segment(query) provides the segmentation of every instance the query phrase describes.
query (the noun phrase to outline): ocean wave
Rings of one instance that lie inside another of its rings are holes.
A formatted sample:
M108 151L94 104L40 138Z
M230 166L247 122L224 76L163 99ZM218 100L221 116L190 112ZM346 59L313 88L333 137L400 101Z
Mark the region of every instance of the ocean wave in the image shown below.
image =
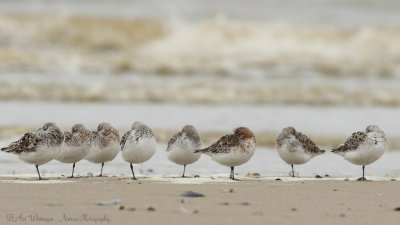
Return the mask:
M400 25L368 25L348 27L344 26L335 26L284 24L268 22L250 22L236 21L221 17L190 23L180 20L173 22L149 19L106 18L83 16L72 16L45 14L0 14L0 73L12 71L54 73L64 72L75 73L107 74L111 75L135 73L142 74L173 75L177 74L188 75L194 74L232 76L247 76L251 75L272 76L306 76L311 75L341 77L400 77L400 47L397 43L400 38Z
M12 83L8 82L0 81L0 99L5 100L61 101L72 102L153 102L197 104L279 104L283 105L288 104L323 105L369 105L400 106L400 90L396 89L370 89L363 87L348 89L332 84L313 84L303 85L296 82L292 84L254 85L247 85L239 82L233 83L199 83L195 82L189 83L174 83L138 82L134 81L130 82L113 83L113 82L78 83L34 82L30 81L16 82Z

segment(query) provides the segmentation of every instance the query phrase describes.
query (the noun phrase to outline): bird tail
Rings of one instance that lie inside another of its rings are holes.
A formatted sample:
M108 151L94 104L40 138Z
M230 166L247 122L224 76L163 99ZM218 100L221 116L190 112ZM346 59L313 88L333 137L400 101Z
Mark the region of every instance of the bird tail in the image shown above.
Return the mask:
M15 148L16 150L15 146L7 146L9 147L5 147L1 148L1 151L9 153L15 152Z
M344 152L343 151L343 145L342 145L337 148L331 150L331 152L339 155L343 156Z
M342 150L342 146L339 147L331 150L332 153L336 153L336 154L340 152Z
M200 149L194 150L194 153L204 153L208 152L208 148L203 148L205 149Z

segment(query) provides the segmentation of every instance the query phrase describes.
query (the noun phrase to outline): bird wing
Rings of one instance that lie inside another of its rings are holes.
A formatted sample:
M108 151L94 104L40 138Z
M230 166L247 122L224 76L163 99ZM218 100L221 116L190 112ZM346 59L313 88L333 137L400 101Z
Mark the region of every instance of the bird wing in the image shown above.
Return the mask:
M123 150L126 143L132 131L133 130L130 130L126 132L123 136L120 142L121 148L121 150Z
M23 137L20 139L16 141L11 143L8 147L1 148L1 151L5 151L5 152L18 154L22 152L34 152L41 141L43 139L35 132L31 132L29 133L25 133Z
M76 146L80 145L78 143L77 137L75 136L70 132L64 132L64 143L69 146Z
M353 133L346 141L345 143L337 148L332 150L332 152L344 152L354 150L356 150L359 146L361 144L366 140L367 136L368 135L364 132L360 131Z
M301 143L303 148L307 151L313 153L321 153L321 151L317 145L309 138L304 134L303 134L300 132L298 132L295 137Z
M101 133L104 138L108 140L115 140L119 142L120 142L119 132L115 129L108 129L110 130L106 130Z
M177 132L179 133L174 134L170 140L169 140L167 148L167 151L169 151L171 147L178 139L179 138L182 136L182 132Z
M206 148L194 151L197 152L208 153L206 152L214 153L227 153L231 151L232 147L238 146L239 144L239 140L235 137L237 136L230 134L232 135L226 135L222 137L217 141L210 146Z
M287 138L285 134L284 133L280 133L276 139L276 143L278 148L279 148L284 144L284 140Z

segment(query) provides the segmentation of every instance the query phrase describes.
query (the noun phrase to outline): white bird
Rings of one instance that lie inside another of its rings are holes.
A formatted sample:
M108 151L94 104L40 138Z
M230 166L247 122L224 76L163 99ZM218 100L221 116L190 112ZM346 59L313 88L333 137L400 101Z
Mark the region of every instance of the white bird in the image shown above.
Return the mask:
M44 124L42 128L39 128L35 131L25 133L23 137L17 141L13 142L7 147L2 148L1 150L6 152L11 153L18 155L21 160L27 163L35 165L40 180L42 180L38 167L52 160L56 157L59 152L64 139L64 136L62 132L56 124L51 122L49 122Z
M319 155L325 152L325 150L321 150L314 142L305 135L300 132L298 132L292 127L284 128L277 138L276 141L278 153L281 158L288 164L292 166L292 177L294 177L294 165L304 164L310 160L315 156Z
M154 155L157 146L155 137L153 131L147 126L141 122L137 121L132 124L131 130L127 131L122 138L120 145L121 145L122 157L124 161L129 162L133 178L131 179L136 180L132 164L137 164L142 163L150 159Z
M119 143L120 139L118 131L114 128L108 123L102 123L98 124L97 131L92 131L91 146L89 153L85 158L87 160L94 163L102 163L100 177L102 176L103 167L105 162L112 161L116 156L119 153L120 149Z
M210 146L206 148L193 151L196 153L200 152L210 156L212 159L222 165L227 166L231 168L230 179L235 180L234 175L234 167L241 165L247 162L253 155L256 149L256 140L254 135L249 128L245 127L240 127L235 129L234 134L229 134L222 137L217 141Z
M200 137L195 127L191 125L187 125L183 127L182 131L175 134L173 136L168 143L167 152L169 160L177 164L185 166L184 167L183 173L182 177L185 177L185 171L186 165L196 162L200 158L201 154L199 153L194 153L194 150L201 148L201 142Z
M374 162L380 158L383 154L385 150L386 143L386 139L384 131L380 127L376 125L370 125L366 127L365 132L359 131L352 134L346 141L346 142L337 148L332 150L332 152L342 156L348 161L354 164L358 165L362 165L363 176L357 180L362 181L366 180L364 172L365 166L370 164Z
M72 174L70 178L74 177L74 170L76 162L81 160L89 153L92 134L93 133L84 126L85 125L79 124L75 124L72 128L72 132L64 132L64 142L61 148L60 152L55 159L61 162L66 163L73 163Z

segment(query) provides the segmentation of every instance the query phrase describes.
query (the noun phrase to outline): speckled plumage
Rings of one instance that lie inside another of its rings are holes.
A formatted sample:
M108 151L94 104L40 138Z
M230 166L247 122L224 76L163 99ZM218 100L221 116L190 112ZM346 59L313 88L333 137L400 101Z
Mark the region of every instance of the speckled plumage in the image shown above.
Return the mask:
M256 141L255 136L249 128L245 127L240 127L235 129L234 134L229 134L222 137L217 141L210 146L206 148L197 150L194 152L200 152L210 156L213 160L223 165L227 166L231 168L231 173L230 178L234 180L234 167L241 165L247 162L253 155L255 151L256 147Z
M254 134L248 128L244 127L240 127L240 128L235 129L234 134L229 134L222 137L217 141L210 146L206 148L199 150L196 151L208 154L207 153L217 154L220 153L228 153L232 151L237 151L236 147L240 147L239 148L241 152L246 152L247 145L252 143L253 142L255 147L256 141Z
M285 127L282 131L278 136L276 140L276 145L279 156L288 164L292 166L292 177L294 177L294 165L303 164L307 162L317 155L321 154L325 152L325 150L321 150L313 141L304 134L296 131L294 127Z
M128 141L130 141L134 143L138 143L139 139L153 138L155 137L153 132L148 126L143 123L139 121L137 121L132 124L131 130L127 131L123 136L120 143L121 147L122 152L123 151L126 143Z
M358 132L354 132L346 141L345 143L336 148L331 151L335 153L340 152L345 152L355 150L367 139L367 135L365 132L359 131Z
M342 154L350 151L354 151L361 147L364 143L365 144L372 146L378 143L379 142L386 144L386 138L385 134L382 129L375 125L370 125L366 128L366 132L361 131L355 132L347 139L345 143L339 146L340 147L331 150L335 153Z
M375 125L370 125L366 127L365 132L359 131L354 133L347 139L345 143L337 148L333 149L332 152L340 155L344 157L348 161L354 164L358 165L362 165L363 172L363 176L358 180L366 180L364 172L365 166L370 164L374 162L380 158L383 154L385 150L386 144L386 137L384 132L379 126Z
M196 162L200 158L201 154L199 153L194 153L194 150L201 148L201 141L198 132L194 126L190 125L185 125L181 131L174 134L172 138L169 140L167 148L167 155L169 160L177 164L185 166L184 167L183 173L182 177L185 177L185 171L186 165Z
M100 163L102 164L100 176L102 176L102 172L105 161L106 162L113 160L119 152L120 148L119 144L120 140L119 132L108 123L102 123L98 124L97 131L91 132L91 146L89 154L84 158L89 161L95 163Z
M40 180L42 179L39 171L38 167L54 159L58 155L59 151L64 139L64 136L62 132L56 124L51 122L43 124L43 127L39 128L35 131L25 133L23 137L17 141L13 142L7 147L1 149L1 151L10 153L17 154L21 160L27 163L34 164L36 167L38 175Z
M183 139L186 139L190 141L195 148L196 149L200 148L201 146L201 142L200 137L196 129L191 125L185 125L187 126L183 127L182 131L178 132L175 134L173 136L168 142L167 151L170 151L173 144L182 144Z
M134 173L132 164L137 163L142 163L150 159L154 154L157 148L156 141L153 131L146 125L139 121L135 121L132 125L131 129L124 134L122 139L120 143L122 154L123 159L130 164L131 172L132 170L133 179L136 180L135 174Z
M278 136L276 140L277 146L279 148L286 144L288 149L288 151L293 151L291 152L298 150L298 146L302 146L300 147L306 152L317 154L325 152L322 150L309 138L304 134L300 132L298 132L292 127L287 127L282 130L282 131Z
M83 159L89 153L91 144L92 136L92 132L85 127L84 125L80 124L75 124L70 131L64 132L64 142L58 155L55 159L61 162L66 163L73 163L72 173L71 177L74 177L74 172L75 164L79 161Z
M92 139L92 132L85 127L84 125L80 124L75 124L72 128L71 132L68 131L64 132L64 145L69 146L73 146L77 147L82 145L90 147L90 146Z
M35 152L39 146L52 147L59 147L63 143L64 137L62 131L53 123L49 122L49 123L44 124L44 126L34 131L27 133L25 133L23 137L17 141L13 142L7 147L2 148L1 150L10 153L19 154L23 152Z
M100 123L97 128L97 131L93 131L91 137L91 142L92 146L95 146L101 149L106 147L114 143L119 143L120 139L119 132L108 123Z

